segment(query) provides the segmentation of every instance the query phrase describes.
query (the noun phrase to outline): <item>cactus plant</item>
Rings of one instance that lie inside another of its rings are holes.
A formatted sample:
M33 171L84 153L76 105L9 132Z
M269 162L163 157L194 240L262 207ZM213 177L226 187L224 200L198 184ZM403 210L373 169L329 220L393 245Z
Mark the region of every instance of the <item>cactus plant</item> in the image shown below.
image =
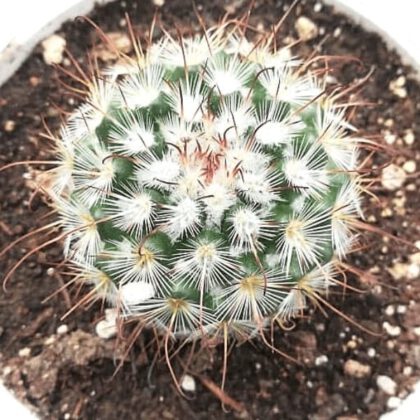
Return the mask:
M47 172L49 185L44 185L59 216L65 242L65 256L72 266L76 279L92 288L89 296L105 300L127 318L136 318L174 338L200 339L230 334L247 338L259 333L264 338L264 328L275 320L282 325L304 310L310 300L321 298L334 285L340 262L353 245L360 208L361 185L357 174L358 146L352 135L354 127L346 121L346 107L338 103L335 89L328 95L324 74L310 72L308 64L290 55L290 48L276 49L272 34L252 44L239 30L226 23L192 38L173 39L168 33L145 51L136 44L136 57L108 69L91 80L86 102L73 112L56 140L57 166Z

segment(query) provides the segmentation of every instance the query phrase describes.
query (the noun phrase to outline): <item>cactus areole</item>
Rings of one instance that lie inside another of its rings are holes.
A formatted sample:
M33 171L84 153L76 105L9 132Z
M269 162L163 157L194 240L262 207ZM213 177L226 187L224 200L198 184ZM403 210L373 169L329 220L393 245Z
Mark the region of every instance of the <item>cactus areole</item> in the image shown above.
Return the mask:
M90 294L117 308L123 318L134 318L173 337L197 339L225 334L247 337L264 330L271 322L285 323L302 312L310 301L326 294L335 281L339 264L353 245L356 234L354 228L360 215L360 182L357 175L358 145L354 135L355 128L345 120L346 107L338 102L337 89L326 95L325 72L310 72L308 64L290 55L290 48L276 49L271 35L251 44L242 33L225 24L193 38L174 39L167 35L146 50L136 47L137 56L104 71L91 79L85 103L73 112L57 138L58 165L48 172L48 193L59 216L65 242L65 254L77 279L91 288Z

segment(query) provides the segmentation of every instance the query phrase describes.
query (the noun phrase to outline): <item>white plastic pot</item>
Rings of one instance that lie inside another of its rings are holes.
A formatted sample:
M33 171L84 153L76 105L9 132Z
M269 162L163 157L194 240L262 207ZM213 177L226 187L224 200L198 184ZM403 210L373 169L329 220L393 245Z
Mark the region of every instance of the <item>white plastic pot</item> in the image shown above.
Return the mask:
M64 21L89 13L96 4L102 4L112 0L6 0L0 2L0 85L4 83L19 67L30 53L36 44L59 28ZM404 62L411 65L420 75L420 25L418 21L420 14L420 1L416 0L322 0L348 15L367 29L379 33L391 48L395 48L400 54ZM7 390L0 384L0 403L3 419L33 420L37 418ZM397 410L382 416L380 420L414 420L420 418L420 382L414 393L409 396Z

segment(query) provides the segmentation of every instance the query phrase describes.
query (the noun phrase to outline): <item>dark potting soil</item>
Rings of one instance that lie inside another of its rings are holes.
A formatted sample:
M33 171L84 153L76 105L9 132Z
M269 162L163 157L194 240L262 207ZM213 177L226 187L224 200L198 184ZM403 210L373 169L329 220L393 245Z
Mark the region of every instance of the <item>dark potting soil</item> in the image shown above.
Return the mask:
M363 326L382 333L381 337L366 333L326 308L326 315L319 309L298 322L293 330L276 334L276 346L301 360L301 365L290 363L274 354L258 341L241 345L230 353L225 392L238 403L225 414L210 385L221 386L222 350L202 351L191 368L196 375L196 389L186 400L177 393L164 362L151 368L154 350L147 350L148 334L140 338L117 374L113 377L119 358L114 339L104 342L95 336L95 324L100 317L99 305L79 309L60 322L61 317L71 305L76 293L59 293L43 304L45 298L62 286L64 278L49 268L61 260L61 245L56 245L34 254L20 267L7 286L7 293L0 291L0 364L3 380L43 418L124 419L220 419L224 418L283 419L376 419L387 410L390 396L377 386L377 375L386 375L396 382L396 396L405 397L420 374L420 348L418 334L420 308L418 279L419 253L412 247L390 240L387 236L364 232L361 236L363 249L354 253L349 261L363 273L360 280L349 274L348 283L363 290L361 294L348 290L330 296L330 302ZM315 13L313 1L302 1L283 25L278 36L278 46L297 38L294 22L300 14L308 17L319 27L316 39L294 46L293 53L307 58L316 46L319 54L352 56L362 61L335 60L331 76L344 86L362 78L373 68L373 73L357 98L368 104L357 108L352 121L361 131L361 136L375 139L388 147L367 160L379 169L371 176L379 178L372 188L378 199L366 196L365 215L371 225L413 242L419 239L419 196L420 182L415 166L420 164L420 87L395 52L388 50L379 36L367 32L327 6ZM54 69L43 62L42 47L38 46L16 74L0 90L0 164L30 159L43 160L51 158L51 144L38 135L43 131L42 118L55 131L61 122L57 108L70 111L78 101L67 94ZM49 211L41 198L32 194L29 166L19 166L0 173L0 247L45 223L42 217ZM91 17L106 33L114 32L116 41L125 34L124 12L129 14L137 32L146 36L155 8L149 1L138 0L112 3L95 9ZM75 21L64 24L58 33L66 39L69 51L85 66L87 53L95 49L106 62L114 57L100 45L97 34L87 22ZM167 0L161 11L162 20L172 32L177 25L182 31L200 30L190 0ZM257 1L249 21L253 26L268 29L279 20L290 1ZM247 1L214 1L196 4L208 26L214 24L227 12L238 15L246 11ZM391 161L403 170L404 184L392 191L387 190L380 182L381 166ZM41 242L37 235L14 248L0 260L0 271L3 275L26 252ZM182 375L182 367L174 360L176 375Z

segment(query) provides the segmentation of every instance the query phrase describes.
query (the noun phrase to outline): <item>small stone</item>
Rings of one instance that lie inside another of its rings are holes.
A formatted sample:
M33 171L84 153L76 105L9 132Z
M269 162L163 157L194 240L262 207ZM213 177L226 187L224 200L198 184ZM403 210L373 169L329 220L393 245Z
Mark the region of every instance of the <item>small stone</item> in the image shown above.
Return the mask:
M320 366L328 363L328 357L325 355L321 355L315 359L315 364L316 366Z
M405 76L399 76L398 78L390 82L389 87L389 88L392 93L400 98L404 98L407 97L407 91L405 87L406 80Z
M391 118L389 118L384 121L384 126L387 126L385 127L390 128L394 126L394 120Z
M115 336L117 332L117 326L115 322L116 321L111 322L105 319L106 320L102 320L97 323L95 329L96 333L100 338L105 339L109 339Z
M420 275L420 264L416 263L413 263L408 265L407 273L407 277L409 280L413 280L418 278Z
M57 334L62 335L66 334L69 330L68 326L65 324L61 324L63 325L58 326L57 331L56 329Z
M411 263L416 264L420 264L420 251L409 256L409 259ZM420 241L416 241L415 245L417 249Z
M362 378L368 376L371 372L371 368L369 365L363 364L357 361L357 360L350 359L345 362L344 367L344 371L347 375L358 378Z
M406 174L404 170L395 164L392 164L383 169L382 173L381 182L383 187L391 191L396 190L401 187L404 183L406 179Z
M55 269L53 267L49 267L51 268L48 268L46 274L47 272L47 275L51 277L52 276L55 274Z
M54 335L51 335L51 336L47 338L44 342L44 345L47 346L54 344L56 341L56 339Z
M395 280L399 280L407 276L408 270L408 265L403 263L397 262L392 267L388 267L387 270Z
M410 376L411 376L413 372L413 368L410 366L406 366L405 368L404 366L403 373L404 375L409 377Z
M40 78L39 78L35 76L31 76L29 79L29 82L32 87L34 87L38 86L40 82Z
M403 138L405 143L408 145L412 145L414 143L415 139L414 133L413 130L409 129L408 130L407 129Z
M401 328L398 326L394 326L389 323L386 320L383 324L383 327L386 332L389 336L396 337L400 335L401 333Z
M384 132L384 139L386 143L390 145L394 144L397 138L397 136L389 131L388 130Z
M15 121L11 120L6 120L4 124L4 130L7 132L11 132L15 130L16 125Z
M406 196L402 195L404 196L398 197L393 199L392 202L396 208L397 214L401 214L402 210L405 214L405 204L407 199ZM399 193L398 191L397 194Z
M53 34L47 38L42 42L43 52L43 58L46 64L50 65L53 64L60 64L63 59L63 53L65 49L66 45L66 41L61 35Z
M378 388L384 392L389 395L395 395L397 388L397 384L389 377L385 375L379 375L376 381Z
M408 173L411 174L415 172L416 170L416 162L413 160L409 160L404 163L402 168Z
M396 310L398 314L405 314L407 310L407 307L404 305L398 305Z
M371 347L371 349L370 347L367 351L367 355L371 358L375 357L376 353L376 350L375 349Z
M415 335L420 336L420 327L415 327L414 330Z
M317 3L319 2L315 3L314 7L314 11L315 13L319 13L322 9L323 6L322 3Z
M381 217L385 218L389 218L393 216L393 210L387 207L385 208L381 211Z
M195 379L191 376L187 374L185 375L184 375L181 381L181 387L184 391L191 392L195 392L196 390L196 384Z
M398 77L398 78L391 82L392 83L397 87L404 87L406 83L406 79L404 75Z
M27 347L20 349L18 353L19 357L26 357L30 356L31 352L31 349Z
M357 346L357 342L354 340L349 340L346 344L347 347L351 349L355 349Z
M388 316L390 316L394 315L395 311L395 307L392 305L388 305L385 310L385 314Z
M339 27L335 28L335 29L333 33L333 37L335 38L338 38L341 34L342 33L342 29Z
M13 371L12 367L8 366L6 366L3 370L2 374L3 376L7 376Z
M401 405L402 401L400 398L393 396L389 398L387 402L387 407L390 409L395 409L399 407Z
M299 36L303 41L307 41L316 38L318 34L318 28L316 24L308 18L305 16L301 16L296 20L295 24L295 28Z
M376 265L372 267L369 271L370 273L375 274L379 274L381 271L380 267Z

